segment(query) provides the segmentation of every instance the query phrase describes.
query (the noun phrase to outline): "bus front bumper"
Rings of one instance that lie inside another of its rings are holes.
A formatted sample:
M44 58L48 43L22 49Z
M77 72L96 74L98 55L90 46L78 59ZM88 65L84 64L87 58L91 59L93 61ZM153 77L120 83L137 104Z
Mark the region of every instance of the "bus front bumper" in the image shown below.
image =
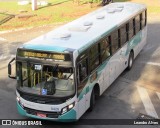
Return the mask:
M75 110L73 109L75 108L73 108L67 112L63 114L57 116L57 118L53 118L45 117L38 116L35 114L28 114L24 108L17 102L17 106L18 112L20 115L29 117L37 119L50 120L50 121L63 122L72 122L77 120L76 117L77 115Z

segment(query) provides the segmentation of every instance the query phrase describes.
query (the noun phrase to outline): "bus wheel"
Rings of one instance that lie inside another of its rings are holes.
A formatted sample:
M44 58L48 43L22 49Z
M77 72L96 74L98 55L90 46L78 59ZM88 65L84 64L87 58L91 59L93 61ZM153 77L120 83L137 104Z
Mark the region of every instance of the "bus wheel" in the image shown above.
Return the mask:
M130 70L131 69L133 65L134 55L132 51L131 50L128 61L128 65L127 69Z
M95 103L95 96L94 87L91 94L90 102L90 106L89 110L90 112L94 109Z

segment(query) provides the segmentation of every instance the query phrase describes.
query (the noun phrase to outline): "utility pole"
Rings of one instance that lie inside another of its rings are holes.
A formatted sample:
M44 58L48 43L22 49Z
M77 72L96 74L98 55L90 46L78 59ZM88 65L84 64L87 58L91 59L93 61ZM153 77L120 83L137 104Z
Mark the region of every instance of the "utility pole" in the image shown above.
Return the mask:
M32 0L32 9L34 12L37 8L37 0Z

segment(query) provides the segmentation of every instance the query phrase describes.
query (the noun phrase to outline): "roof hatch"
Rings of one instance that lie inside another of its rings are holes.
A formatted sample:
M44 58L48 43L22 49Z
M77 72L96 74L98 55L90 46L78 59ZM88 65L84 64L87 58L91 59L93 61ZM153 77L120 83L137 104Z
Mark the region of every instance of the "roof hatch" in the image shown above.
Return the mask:
M91 26L77 26L73 27L70 27L69 29L70 31L81 32L85 32L89 30Z
M107 12L110 13L120 12L124 9L124 5L117 5L115 6L116 5L112 6L108 8L107 7Z
M93 22L89 21L87 21L82 24L85 26L92 26L93 24Z
M104 19L105 18L105 14L98 14L96 17L96 19Z
M67 39L71 37L71 33L69 33L65 32L67 33L62 33L54 35L53 34L53 38L58 39Z

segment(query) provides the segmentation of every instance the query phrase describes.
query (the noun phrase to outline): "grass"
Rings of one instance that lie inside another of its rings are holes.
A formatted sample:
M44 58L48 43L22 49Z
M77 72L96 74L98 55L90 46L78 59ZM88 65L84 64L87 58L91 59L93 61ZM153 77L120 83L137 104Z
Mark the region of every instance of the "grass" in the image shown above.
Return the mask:
M148 6L148 13L151 14L160 14L160 6Z
M5 30L20 28L25 27L32 27L44 25L57 23L62 22L68 22L73 20L96 9L100 7L94 6L96 7L91 8L89 3L88 2L92 0L75 0L73 1L78 1L84 3L88 3L86 4L79 4L72 1L74 0L48 0L49 4L48 6L38 6L38 10L34 11L31 10L31 4L27 5L18 5L17 2L0 2L0 12L4 12L8 14L12 14L16 15L23 14L32 14L37 15L32 17L18 18L14 18L5 23L1 25L0 30L0 31ZM142 3L146 3L148 7L148 13L149 15L156 14L160 14L160 4L158 4L159 1L157 0L153 1L139 0L114 0L114 2L122 2L129 1ZM4 19L6 15L0 13L0 21ZM26 13L21 13L20 10L27 11ZM158 3L156 5L155 1L156 2Z
M13 13L11 14L15 13L13 14L19 13L20 9L21 10L31 11L31 3L27 5L18 5L18 3L16 2L0 2L0 11L7 11L9 13ZM68 1L70 0L48 0L49 5L54 5L60 3L62 3ZM41 8L41 6L37 6L40 8Z
M44 25L62 22L66 22L71 21L87 13L96 9L98 7L90 8L90 4L86 4L80 5L77 4L72 1L64 2L67 0L49 0L50 4L49 6L41 8L35 11L32 11L31 9L31 5L20 6L15 2L10 2L13 4L5 4L8 2L0 2L0 7L2 11L7 11L7 13L11 13L16 15L20 14L20 10L25 10L28 12L26 13L21 13L24 14L34 14L37 16L22 18L14 18L7 22L1 25L0 29L1 31L4 30L12 29L26 27L31 27ZM60 3L62 4L57 4Z
M8 17L6 16L8 15L2 14L0 14L0 19L2 19L2 20Z

